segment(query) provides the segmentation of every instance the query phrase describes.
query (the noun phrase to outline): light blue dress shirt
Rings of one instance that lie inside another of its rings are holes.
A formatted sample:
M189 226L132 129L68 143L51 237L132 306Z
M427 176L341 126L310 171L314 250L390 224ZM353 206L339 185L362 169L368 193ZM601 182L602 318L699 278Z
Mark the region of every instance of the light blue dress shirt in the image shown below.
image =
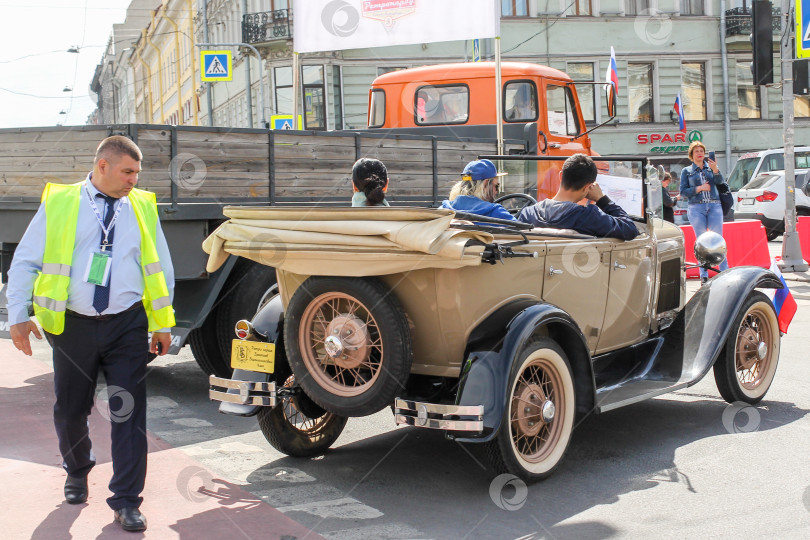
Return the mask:
M144 280L140 263L140 231L131 205L127 197L120 198L115 207L122 205L115 227L110 274L110 300L107 308L99 314L92 305L96 286L83 280L92 253L99 249L102 237L101 226L89 202L86 191L83 186L79 205L77 229L68 292L67 309L83 315L92 316L122 312L141 300L144 290ZM13 325L29 320L28 310L31 305L33 287L41 269L45 246L46 224L45 204L41 204L17 247L8 275L7 295L9 323ZM171 300L174 292L174 274L168 247L158 220L156 246ZM91 181L92 172L84 182L103 217L106 205L104 199L94 197L99 193Z

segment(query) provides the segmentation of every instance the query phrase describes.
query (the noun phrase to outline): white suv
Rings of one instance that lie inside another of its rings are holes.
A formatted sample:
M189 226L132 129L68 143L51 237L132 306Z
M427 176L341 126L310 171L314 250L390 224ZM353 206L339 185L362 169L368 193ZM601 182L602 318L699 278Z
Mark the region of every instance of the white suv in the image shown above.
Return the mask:
M771 149L743 154L736 163L732 171L727 178L730 190L734 195L750 181L760 174L764 173L784 170L784 149ZM797 176L801 169L806 169L810 167L810 147L795 147L795 167Z
M735 206L735 219L756 219L762 222L766 230L768 240L773 240L784 232L785 205L785 175L784 170L759 174L738 191ZM796 174L795 204L798 215L810 215L810 197L806 194L807 184L807 177L806 170Z

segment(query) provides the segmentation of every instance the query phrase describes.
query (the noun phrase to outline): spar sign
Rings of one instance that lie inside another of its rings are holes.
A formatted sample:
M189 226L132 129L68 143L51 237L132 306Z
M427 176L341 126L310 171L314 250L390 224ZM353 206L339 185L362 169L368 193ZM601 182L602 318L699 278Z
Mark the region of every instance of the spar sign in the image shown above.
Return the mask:
M649 150L650 153L676 153L687 152L691 142L703 140L703 136L701 132L697 130L691 130L688 134L683 132L671 133L659 133L637 134L637 144L650 144L654 145Z

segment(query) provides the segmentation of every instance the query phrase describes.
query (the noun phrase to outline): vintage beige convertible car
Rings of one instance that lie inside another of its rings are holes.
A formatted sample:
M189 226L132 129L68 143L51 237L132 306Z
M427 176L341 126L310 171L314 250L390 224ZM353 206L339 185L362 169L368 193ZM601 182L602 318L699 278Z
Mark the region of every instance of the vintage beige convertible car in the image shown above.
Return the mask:
M632 241L588 237L571 231L492 223L484 218L462 221L451 210L416 208L227 208L228 220L204 243L212 272L231 254L275 267L279 290L250 318L237 323L232 358L233 378L210 377L210 395L225 414L257 415L262 432L276 449L292 456L322 453L336 440L349 417L365 416L391 406L396 423L441 430L460 442L489 444L495 469L533 481L548 476L562 460L578 416L611 410L695 384L713 368L720 395L729 402L757 403L767 393L778 363L780 336L772 303L758 288L782 288L781 281L768 271L757 267L736 267L714 276L685 304L684 241L679 229L655 216L660 205L656 180L628 179L619 196L628 195L640 235ZM717 265L724 245L699 255Z

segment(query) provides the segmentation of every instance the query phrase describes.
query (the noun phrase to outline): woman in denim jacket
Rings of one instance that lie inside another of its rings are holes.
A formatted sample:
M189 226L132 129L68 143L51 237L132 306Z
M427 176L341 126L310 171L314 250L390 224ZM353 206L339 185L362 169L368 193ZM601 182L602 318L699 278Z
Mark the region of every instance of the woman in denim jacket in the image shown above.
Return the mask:
M702 142L696 140L689 145L688 156L693 163L682 170L680 182L680 196L688 200L688 207L687 212L690 224L694 230L696 238L708 230L722 235L723 221L723 214L717 185L723 184L724 180L715 161L706 158L706 149ZM700 275L702 284L708 279L708 273L706 269L700 267ZM720 265L721 272L729 267L725 258Z

